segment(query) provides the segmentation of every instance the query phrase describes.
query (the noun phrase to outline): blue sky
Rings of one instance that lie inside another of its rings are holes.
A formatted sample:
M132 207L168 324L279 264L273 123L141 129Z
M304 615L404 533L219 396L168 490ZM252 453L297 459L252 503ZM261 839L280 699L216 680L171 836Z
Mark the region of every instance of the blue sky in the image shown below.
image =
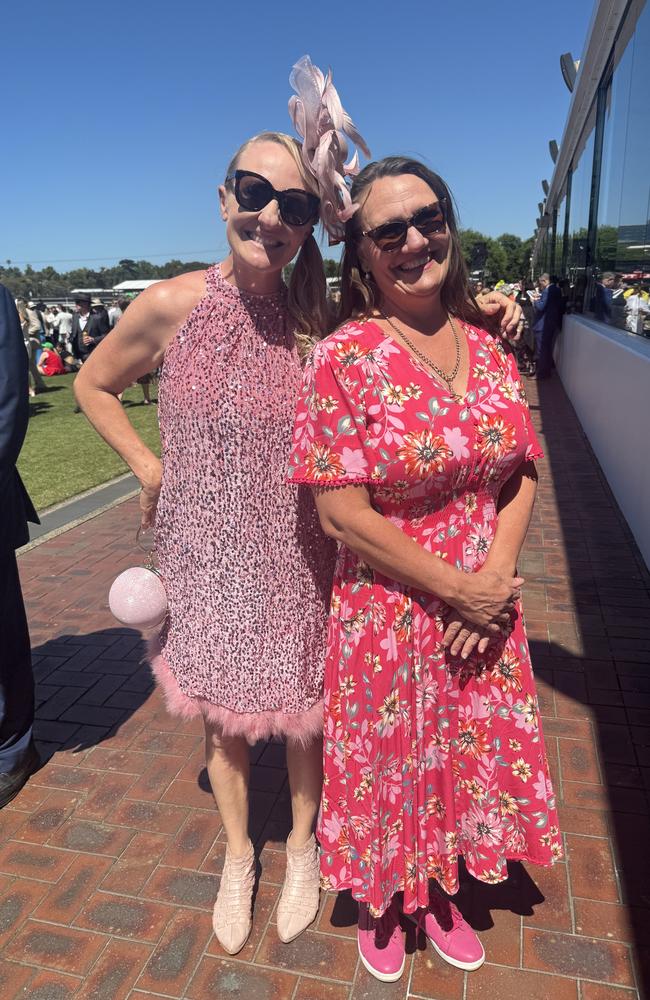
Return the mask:
M367 140L375 158L399 152L422 157L448 181L459 205L462 224L495 236L506 230L524 237L533 232L542 179L552 174L547 140L560 139L570 99L558 67L561 52L581 53L592 11L593 0L504 0L494 3L460 0L381 0L338 3L189 0L114 0L109 4L38 1L5 5L0 46L0 84L4 93L3 154L0 158L0 259L66 270L79 264L97 268L127 256L160 262L173 257L213 260L225 254L223 229L217 213L216 190L232 152L250 135L267 128L290 131L288 77L292 64L306 52L321 68L330 65L343 102Z

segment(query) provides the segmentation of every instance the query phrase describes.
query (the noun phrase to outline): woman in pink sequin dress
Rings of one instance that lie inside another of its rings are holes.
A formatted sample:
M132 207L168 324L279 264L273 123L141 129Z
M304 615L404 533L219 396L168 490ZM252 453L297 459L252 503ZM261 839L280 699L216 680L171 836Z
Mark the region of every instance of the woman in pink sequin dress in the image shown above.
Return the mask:
M322 692L327 615L336 546L321 532L311 492L284 483L296 401L301 379L298 340L324 335L326 319L325 281L321 256L312 234L319 208L318 189L303 167L298 141L279 133L265 133L243 145L230 165L219 197L231 253L221 264L156 284L139 296L82 370L76 384L78 400L94 426L122 456L142 483L142 526L155 522L158 559L169 602L169 614L152 662L171 712L205 719L207 768L227 838L226 862L214 914L214 930L226 951L236 953L250 934L255 855L248 837L249 743L272 736L286 738L294 826L287 845L287 875L278 912L278 933L289 941L314 919L318 905L318 862L313 831L321 788ZM162 465L137 435L115 396L137 377L161 365L159 412L162 449ZM288 290L282 282L282 269L299 253Z

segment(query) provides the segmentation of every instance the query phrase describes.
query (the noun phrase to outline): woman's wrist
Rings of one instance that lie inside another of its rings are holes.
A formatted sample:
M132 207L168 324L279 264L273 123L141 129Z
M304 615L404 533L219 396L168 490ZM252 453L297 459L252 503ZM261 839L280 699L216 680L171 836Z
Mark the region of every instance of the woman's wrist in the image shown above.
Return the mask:
M152 455L152 461L148 462L139 470L133 470L140 483L142 488L149 491L153 491L160 488L162 477L162 463Z
M466 580L467 574L466 574L445 562L441 560L441 578L434 591L435 595L439 597L447 604L454 606L461 597Z
M490 552L480 569L496 572L504 576L512 577L516 575L516 559L511 555Z

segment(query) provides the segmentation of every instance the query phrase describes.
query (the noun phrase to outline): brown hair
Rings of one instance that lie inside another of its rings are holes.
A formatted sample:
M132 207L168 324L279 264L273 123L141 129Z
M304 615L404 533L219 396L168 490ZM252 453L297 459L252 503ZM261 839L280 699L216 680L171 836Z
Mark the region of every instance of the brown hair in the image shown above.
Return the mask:
M449 314L476 325L485 327L487 319L480 310L470 285L468 271L463 257L454 210L453 198L450 190L442 178L417 160L399 156L393 156L368 164L352 182L351 195L353 202L359 202L375 181L383 177L394 177L406 174L412 174L422 179L446 206L446 218L450 239L450 248L448 272L440 294L443 307ZM364 272L358 254L358 243L361 237L360 210L346 223L344 247L341 263L341 302L337 322L342 323L351 317L367 317L377 305L377 290L372 278Z
M323 260L315 237L310 233L302 245L291 273L288 289L288 310L296 325L294 332L300 356L304 358L309 353L315 342L327 334L332 326L327 303L326 285ZM315 180L307 174L301 156L301 146L295 138L280 132L269 131L257 134L242 144L235 154L227 168L227 176L233 174L244 151L256 142L273 142L284 147L290 154L299 170L306 188L315 194L320 195Z

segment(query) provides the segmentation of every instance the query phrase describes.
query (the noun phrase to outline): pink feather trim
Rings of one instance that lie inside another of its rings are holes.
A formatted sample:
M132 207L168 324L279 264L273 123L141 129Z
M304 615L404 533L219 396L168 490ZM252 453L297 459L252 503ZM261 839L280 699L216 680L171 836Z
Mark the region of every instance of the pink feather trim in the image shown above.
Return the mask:
M332 239L336 242L344 237L344 224L357 211L358 205L352 202L345 178L359 173L359 158L356 150L347 163L349 138L369 158L371 154L364 139L343 107L333 83L331 70L324 76L320 69L312 64L309 56L303 56L293 67L289 82L297 94L289 99L289 112L296 130L302 141L302 159L307 170L317 182L321 200L321 221Z
M218 727L223 734L229 736L243 736L251 746L261 740L267 740L272 737L280 737L305 747L323 736L323 700L319 701L306 711L297 713L270 711L238 713L200 698L189 696L182 691L176 678L160 650L159 640L156 636L149 644L149 658L152 671L163 692L169 713L187 720L201 716Z

